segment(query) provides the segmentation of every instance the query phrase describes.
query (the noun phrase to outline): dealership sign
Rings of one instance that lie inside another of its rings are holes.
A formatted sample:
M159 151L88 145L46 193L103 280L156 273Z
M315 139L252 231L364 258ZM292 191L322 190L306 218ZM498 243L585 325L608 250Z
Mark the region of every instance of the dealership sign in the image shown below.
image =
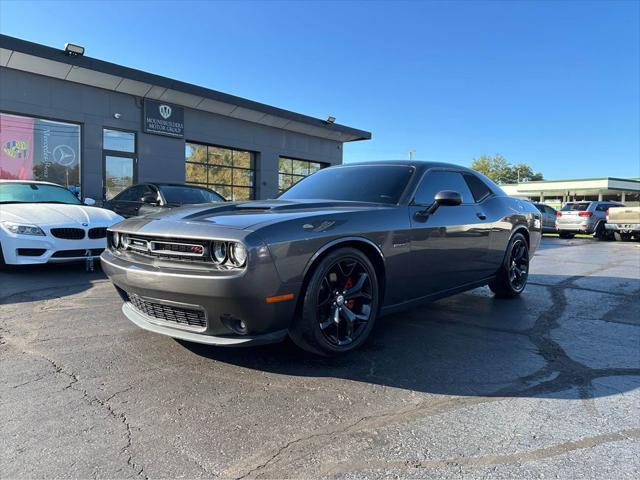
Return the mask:
M184 137L184 108L157 101L145 99L144 104L144 112L143 125L145 133L150 133L182 138Z

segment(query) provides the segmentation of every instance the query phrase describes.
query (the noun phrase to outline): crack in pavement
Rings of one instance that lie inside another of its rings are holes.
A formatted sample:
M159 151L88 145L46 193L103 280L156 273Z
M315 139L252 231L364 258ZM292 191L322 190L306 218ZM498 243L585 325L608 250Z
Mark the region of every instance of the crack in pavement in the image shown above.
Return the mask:
M124 425L125 429L125 444L119 452L127 456L126 461L127 465L133 470L136 475L148 480L148 478L144 473L144 467L135 463L131 452L132 442L132 430L127 415L123 412L117 413L108 402L117 395L130 390L132 386L116 392L107 399L103 400L96 396L88 394L87 390L75 387L80 381L77 374L68 370L62 365L55 360L40 352L29 349L27 345L23 345L18 341L12 341L11 344L19 348L22 353L36 356L45 360L53 367L55 373L61 374L69 378L69 383L63 387L63 391L71 389L81 394L84 402L91 406L98 405L108 412L110 417Z
M433 469L453 467L464 467L477 468L511 464L519 464L547 459L575 451L590 448L609 443L640 439L640 429L629 429L616 432L606 433L563 443L543 448L510 454L498 455L490 455L475 457L457 457L449 459L435 460L372 460L364 462L354 462L331 464L324 464L321 472L322 476L360 472L367 470L396 468L427 469Z
M430 399L419 403L410 408L399 411L384 412L364 417L348 425L339 425L325 432L317 432L289 441L266 456L264 451L259 461L241 474L242 464L229 469L224 473L239 479L258 477L267 473L277 476L278 467L273 468L278 461L301 444L308 443L317 438L328 438L383 426L394 423L406 422L414 418L420 418L453 410L457 408L500 400L506 397L522 397L548 394L577 387L579 396L589 412L594 413L595 407L592 402L592 381L597 378L611 376L640 376L640 368L591 368L571 358L557 341L551 339L551 331L560 327L558 320L566 310L567 302L564 292L567 288L573 288L572 283L586 276L610 268L607 266L598 268L583 275L572 276L553 286L544 285L551 293L551 306L540 314L531 328L519 331L489 327L485 329L503 333L526 336L545 361L545 366L533 373L517 380L510 385L480 398L468 397L448 399L436 404ZM288 459L287 465L310 454L305 452L300 456ZM464 324L464 326L483 328L482 326ZM449 408L442 407L451 403L455 404ZM632 434L637 435L635 429Z

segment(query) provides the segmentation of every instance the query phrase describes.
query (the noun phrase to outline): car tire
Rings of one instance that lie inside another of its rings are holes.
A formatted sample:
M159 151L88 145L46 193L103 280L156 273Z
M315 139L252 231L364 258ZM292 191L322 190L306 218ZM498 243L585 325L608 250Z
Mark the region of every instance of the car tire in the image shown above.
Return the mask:
M515 233L509 243L504 260L495 278L489 283L489 287L497 298L514 298L521 294L524 290L527 283L529 271L529 246L525 237L520 233Z
M566 232L559 232L559 238L564 239L570 239L574 238L575 234Z
M361 346L367 339L375 323L378 313L380 299L379 284L375 268L369 259L362 251L352 248L339 248L326 255L314 268L303 292L297 316L288 334L294 343L303 349L322 356L335 356L350 352Z
M612 238L610 234L606 230L604 222L600 221L597 225L593 234L594 238L600 241L604 241L609 240Z
M614 237L616 241L624 241L622 242L630 241L632 237L632 235L618 232L614 232Z

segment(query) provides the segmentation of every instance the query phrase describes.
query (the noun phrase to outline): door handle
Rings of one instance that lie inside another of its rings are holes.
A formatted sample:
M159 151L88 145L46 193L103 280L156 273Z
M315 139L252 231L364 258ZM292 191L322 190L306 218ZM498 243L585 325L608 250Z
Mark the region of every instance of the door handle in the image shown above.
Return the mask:
M475 213L480 220L485 220L487 217L484 213L480 212Z

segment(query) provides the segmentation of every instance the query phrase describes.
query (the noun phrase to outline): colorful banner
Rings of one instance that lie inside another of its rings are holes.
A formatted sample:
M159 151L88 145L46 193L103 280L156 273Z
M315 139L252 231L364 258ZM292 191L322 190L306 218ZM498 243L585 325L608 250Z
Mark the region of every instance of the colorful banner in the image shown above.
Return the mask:
M80 183L79 179L80 157L80 126L72 124L5 114L0 114L0 178L7 179L39 180L52 182L66 187L79 194Z
M34 119L25 117L12 116L0 114L0 178L5 179L25 180L33 178L34 128Z

